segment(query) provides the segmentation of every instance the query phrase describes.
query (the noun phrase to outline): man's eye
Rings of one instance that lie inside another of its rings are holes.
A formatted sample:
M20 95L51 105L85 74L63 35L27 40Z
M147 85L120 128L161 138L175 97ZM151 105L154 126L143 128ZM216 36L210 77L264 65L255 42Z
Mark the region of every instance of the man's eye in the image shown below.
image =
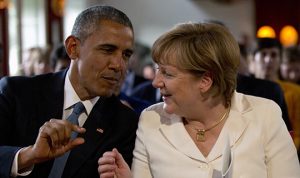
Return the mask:
M125 60L129 60L130 56L131 58L132 53L126 52L128 53L124 53L123 55Z
M113 53L113 49L107 48L103 48L105 49L100 49L105 53L109 54Z

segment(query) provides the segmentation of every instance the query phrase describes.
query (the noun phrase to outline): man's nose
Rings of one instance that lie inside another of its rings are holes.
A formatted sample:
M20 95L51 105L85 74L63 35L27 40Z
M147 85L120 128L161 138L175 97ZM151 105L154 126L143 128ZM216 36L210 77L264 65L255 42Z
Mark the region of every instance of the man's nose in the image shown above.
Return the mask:
M123 56L117 55L113 57L110 62L109 68L113 70L118 71L123 70L125 67L126 66L122 57Z

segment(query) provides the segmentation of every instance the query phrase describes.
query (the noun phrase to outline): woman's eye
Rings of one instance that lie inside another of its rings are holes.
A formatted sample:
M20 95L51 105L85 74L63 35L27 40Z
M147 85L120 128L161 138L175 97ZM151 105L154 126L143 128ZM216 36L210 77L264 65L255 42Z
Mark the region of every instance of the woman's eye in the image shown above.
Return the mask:
M174 75L167 73L164 74L168 77L172 77Z
M172 74L167 72L168 71L161 71L162 74L167 77L172 77L173 75Z

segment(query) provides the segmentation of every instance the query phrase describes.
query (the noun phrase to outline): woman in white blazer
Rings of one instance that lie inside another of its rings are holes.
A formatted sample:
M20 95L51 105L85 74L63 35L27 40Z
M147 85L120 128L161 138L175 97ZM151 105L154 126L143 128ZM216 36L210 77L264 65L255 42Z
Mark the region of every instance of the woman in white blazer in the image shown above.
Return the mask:
M131 173L128 166L116 149L106 153L99 160L98 172L101 178L128 178L132 177L137 178L239 178L300 178L300 168L295 146L282 118L279 106L270 100L242 94L235 92L237 71L240 58L238 45L234 38L224 26L206 23L190 23L178 25L158 38L153 46L152 57L159 67L153 83L154 87L159 88L164 102L151 106L143 111L141 115L137 135Z

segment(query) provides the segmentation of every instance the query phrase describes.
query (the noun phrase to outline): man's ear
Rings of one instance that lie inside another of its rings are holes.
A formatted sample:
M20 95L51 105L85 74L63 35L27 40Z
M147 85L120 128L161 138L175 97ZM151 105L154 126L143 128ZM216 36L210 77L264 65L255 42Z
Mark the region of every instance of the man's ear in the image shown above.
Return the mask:
M199 87L201 92L204 93L208 91L211 87L213 84L213 78L210 72L205 72L207 73L204 73L199 82Z
M66 51L70 58L73 59L77 59L79 55L79 40L75 37L71 35L71 36L68 37L65 41L65 45Z

